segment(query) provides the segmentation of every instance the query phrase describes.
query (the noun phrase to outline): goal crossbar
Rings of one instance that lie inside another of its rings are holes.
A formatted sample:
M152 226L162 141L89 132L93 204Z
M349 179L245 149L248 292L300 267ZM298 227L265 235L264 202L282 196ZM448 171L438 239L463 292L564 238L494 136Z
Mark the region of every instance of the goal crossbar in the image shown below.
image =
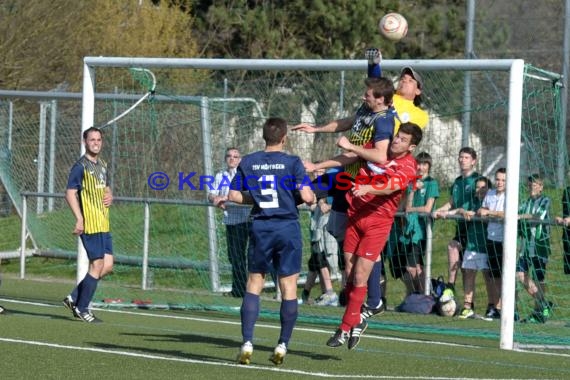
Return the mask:
M367 60L355 60L309 59L305 60L291 59L215 59L193 58L148 58L126 57L84 57L84 65L98 67L133 67L156 68L175 68L225 70L290 70L335 71L341 70L362 71L367 68ZM393 70L412 65L415 69L433 71L450 69L461 71L477 70L498 71L509 71L515 63L518 59L449 59L433 60L387 60L382 60L382 69Z

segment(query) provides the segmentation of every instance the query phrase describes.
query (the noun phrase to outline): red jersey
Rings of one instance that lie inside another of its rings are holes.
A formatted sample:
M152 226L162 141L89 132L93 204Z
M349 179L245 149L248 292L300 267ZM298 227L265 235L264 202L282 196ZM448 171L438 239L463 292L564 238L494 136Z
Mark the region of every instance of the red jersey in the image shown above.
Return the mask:
M392 219L397 211L402 197L409 183L415 181L417 170L417 164L415 159L411 153L409 153L400 158L391 160L389 164L389 169L383 174L377 175L368 168L362 169L360 173L365 172L371 180L370 184L374 184L378 189L382 189L388 186L395 186L398 190L386 195L377 195L367 194L361 197L357 197L353 195L352 191L348 191L346 196L349 204L348 217L365 217L370 215L374 215L383 218ZM393 182L388 182L391 178ZM358 187L358 184L353 185Z

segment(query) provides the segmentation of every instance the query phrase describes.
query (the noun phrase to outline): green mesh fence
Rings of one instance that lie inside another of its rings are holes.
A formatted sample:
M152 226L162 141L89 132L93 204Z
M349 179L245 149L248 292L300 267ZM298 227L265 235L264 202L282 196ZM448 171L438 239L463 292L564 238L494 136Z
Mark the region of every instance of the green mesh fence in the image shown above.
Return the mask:
M222 71L156 69L156 92L127 115L105 128L103 156L109 163L115 200L111 217L116 263L114 272L101 282L96 298L100 306L208 309L239 314L240 299L222 296L229 289L231 278L221 214L215 209L215 231L209 231L206 192L200 189L199 175L212 175L223 168L225 149L235 145L243 154L263 148L260 127L267 116L284 116L292 126L302 121L318 124L351 115L360 103L364 89L365 72L303 71ZM491 178L498 167L506 166L509 73L497 71L471 71L470 103L464 103L464 72L450 70L424 71L423 107L430 112L430 121L418 151L428 151L433 158L432 176L439 181L441 193L437 206L448 200L448 187L459 174L456 160L465 128L469 128L468 141L479 152L477 171ZM0 105L0 133L4 136L11 134L10 150L6 138L1 140L2 163L0 173L3 184L18 203L20 191L64 193L69 168L80 154L81 104L77 100L45 102L43 106L38 101L2 99ZM545 191L553 200L551 215L561 215L560 162L567 163L565 147L559 145L559 76L528 66L525 70L521 178L538 171L547 179ZM28 200L28 220L30 233L39 255L67 258L54 265L69 277L73 272L77 240L70 234L73 225L72 216L62 199L30 196ZM437 332L466 341L473 337L499 339L500 322L413 315L391 311L404 299L405 289L401 281L392 278L387 270L389 312L371 322L371 327L412 333ZM547 274L548 297L555 305L553 316L544 325L516 324L516 341L530 345L552 345L563 348L569 345L570 301L567 296L568 277L562 271L562 251L559 227L552 227L552 253ZM100 95L95 102L95 125L102 125L127 109L151 87L152 81L146 72L114 68L97 68L97 91ZM315 161L338 153L335 135L290 133L288 150L304 159ZM434 228L432 275L447 275L447 243L454 233L452 221L436 221ZM342 314L342 308L301 305L299 319L314 323L337 324ZM278 319L279 303L273 301L275 290L269 275L261 315ZM149 223L148 238L149 270L147 278L143 279L141 269L144 246L145 211L143 200L148 200ZM155 172L165 173L170 179L169 187L159 191L149 187L148 177ZM479 273L475 298L476 310L483 314L487 302L483 279ZM302 210L301 219L304 232L304 276L310 251L308 213ZM521 288L518 307L521 314L532 312L532 302ZM215 243L218 273L212 273L211 235ZM41 106L46 108L45 131L38 128ZM7 125L9 101L13 105L12 126ZM384 75L397 79L398 72L388 70ZM459 279L457 286L459 304L463 297ZM180 181L192 172L191 185ZM319 297L319 285L312 290L311 298ZM56 113L54 124L48 116L52 111ZM213 289L213 277L219 282L219 288ZM464 125L465 115L469 115L470 125ZM521 187L521 200L527 196ZM144 279L148 289L141 288Z

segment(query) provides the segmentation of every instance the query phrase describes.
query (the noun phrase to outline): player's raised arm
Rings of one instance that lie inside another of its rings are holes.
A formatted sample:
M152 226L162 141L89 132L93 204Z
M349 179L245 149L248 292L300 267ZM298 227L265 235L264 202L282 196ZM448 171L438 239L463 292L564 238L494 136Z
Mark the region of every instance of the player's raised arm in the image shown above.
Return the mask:
M310 173L319 170L327 169L332 168L339 167L351 164L358 161L359 157L355 154L348 152L336 156L328 160L325 160L318 163L312 163L308 161L304 161L305 170Z
M309 133L330 133L343 132L349 130L352 126L354 122L354 117L350 117L346 118L332 121L325 125L321 126L315 126L307 123L303 123L293 126L290 130L295 131Z

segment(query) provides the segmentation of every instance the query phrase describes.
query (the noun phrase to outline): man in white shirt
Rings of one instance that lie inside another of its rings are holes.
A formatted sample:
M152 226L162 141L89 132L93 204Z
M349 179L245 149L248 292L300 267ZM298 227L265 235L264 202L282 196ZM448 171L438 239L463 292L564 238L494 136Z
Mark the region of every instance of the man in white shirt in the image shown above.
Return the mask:
M248 275L247 264L247 247L249 235L250 222L249 220L250 208L242 207L228 201L229 185L235 176L237 168L241 160L241 155L237 148L231 147L226 150L225 161L228 168L216 174L213 189L208 190L208 200L224 211L224 215L223 222L226 226L226 236L229 261L232 267L232 289L227 295L234 297L244 297Z
M489 267L491 280L487 290L488 296L488 305L486 317L496 319L500 319L501 299L503 248L503 222L489 221L487 228L487 250L489 262ZM482 206L478 211L478 215L482 217L495 218L504 218L506 179L506 168L499 168L495 174L495 189L489 190L483 201Z

